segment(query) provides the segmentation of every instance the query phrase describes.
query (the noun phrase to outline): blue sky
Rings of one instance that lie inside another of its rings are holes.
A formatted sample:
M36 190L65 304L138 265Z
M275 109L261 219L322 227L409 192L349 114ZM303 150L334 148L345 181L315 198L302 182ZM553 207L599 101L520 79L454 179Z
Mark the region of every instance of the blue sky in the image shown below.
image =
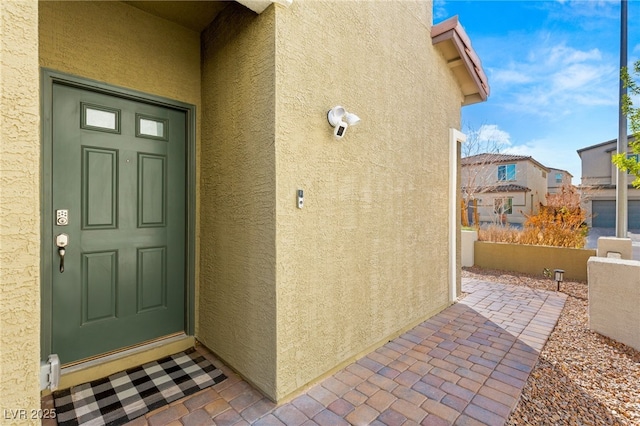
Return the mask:
M584 0L545 1L531 0L492 1L434 0L434 24L456 14L467 33L488 77L491 90L488 102L462 107L462 130L466 133L477 132L478 139L490 138L504 145L500 152L529 155L548 167L564 169L573 174L573 184L580 184L581 166L576 150L618 137L619 52L620 40L620 1ZM631 63L640 57L640 1L628 1L628 58Z

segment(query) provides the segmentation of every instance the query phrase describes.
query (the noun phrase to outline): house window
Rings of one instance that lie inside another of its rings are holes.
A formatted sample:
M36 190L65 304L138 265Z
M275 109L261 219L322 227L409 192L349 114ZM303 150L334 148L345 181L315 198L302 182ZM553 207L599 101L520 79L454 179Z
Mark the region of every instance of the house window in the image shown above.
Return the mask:
M498 166L498 181L516 181L516 164L508 164L506 165L502 165Z
M555 182L558 183L562 183L563 179L562 173L556 173L555 176Z
M512 205L513 199L509 197L507 198L498 198L494 200L494 212L497 214L512 214Z

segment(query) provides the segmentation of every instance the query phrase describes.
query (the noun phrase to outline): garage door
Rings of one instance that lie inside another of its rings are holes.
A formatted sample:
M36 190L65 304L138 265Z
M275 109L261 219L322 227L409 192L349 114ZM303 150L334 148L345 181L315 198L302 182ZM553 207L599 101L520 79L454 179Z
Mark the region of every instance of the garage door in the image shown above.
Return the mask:
M592 210L593 214L592 227L615 228L616 220L616 204L615 200L592 200ZM628 200L628 229L640 229L640 200Z
M602 228L615 228L616 218L616 204L615 200L592 200L592 226Z
M640 200L628 200L628 229L640 229Z

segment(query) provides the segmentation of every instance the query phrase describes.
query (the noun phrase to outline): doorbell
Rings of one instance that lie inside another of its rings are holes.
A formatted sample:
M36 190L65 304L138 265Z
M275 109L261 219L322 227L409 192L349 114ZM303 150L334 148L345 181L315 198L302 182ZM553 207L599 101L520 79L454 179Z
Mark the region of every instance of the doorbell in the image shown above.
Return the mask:
M297 193L297 207L302 210L304 202L304 197L303 190L298 190Z

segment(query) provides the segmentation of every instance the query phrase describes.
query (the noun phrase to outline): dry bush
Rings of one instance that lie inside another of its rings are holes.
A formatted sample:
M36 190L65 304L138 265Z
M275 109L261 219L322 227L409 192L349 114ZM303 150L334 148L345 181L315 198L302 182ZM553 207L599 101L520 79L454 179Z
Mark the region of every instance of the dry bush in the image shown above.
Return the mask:
M480 228L478 231L478 241L484 241L497 242L514 243L519 244L520 242L522 230L511 227L507 225L505 226L492 224L485 228Z
M521 244L544 245L562 247L583 248L586 242L587 228L585 224L585 214L583 210L579 208L571 209L564 207L542 207L537 215L528 216L521 236Z
M581 248L585 247L588 230L585 223L586 214L580 207L580 200L579 196L572 187L563 187L560 193L547 195L547 206L540 206L539 213L535 215L526 215L524 229L520 230L509 227L493 225L479 231L478 240L487 241L562 247Z

